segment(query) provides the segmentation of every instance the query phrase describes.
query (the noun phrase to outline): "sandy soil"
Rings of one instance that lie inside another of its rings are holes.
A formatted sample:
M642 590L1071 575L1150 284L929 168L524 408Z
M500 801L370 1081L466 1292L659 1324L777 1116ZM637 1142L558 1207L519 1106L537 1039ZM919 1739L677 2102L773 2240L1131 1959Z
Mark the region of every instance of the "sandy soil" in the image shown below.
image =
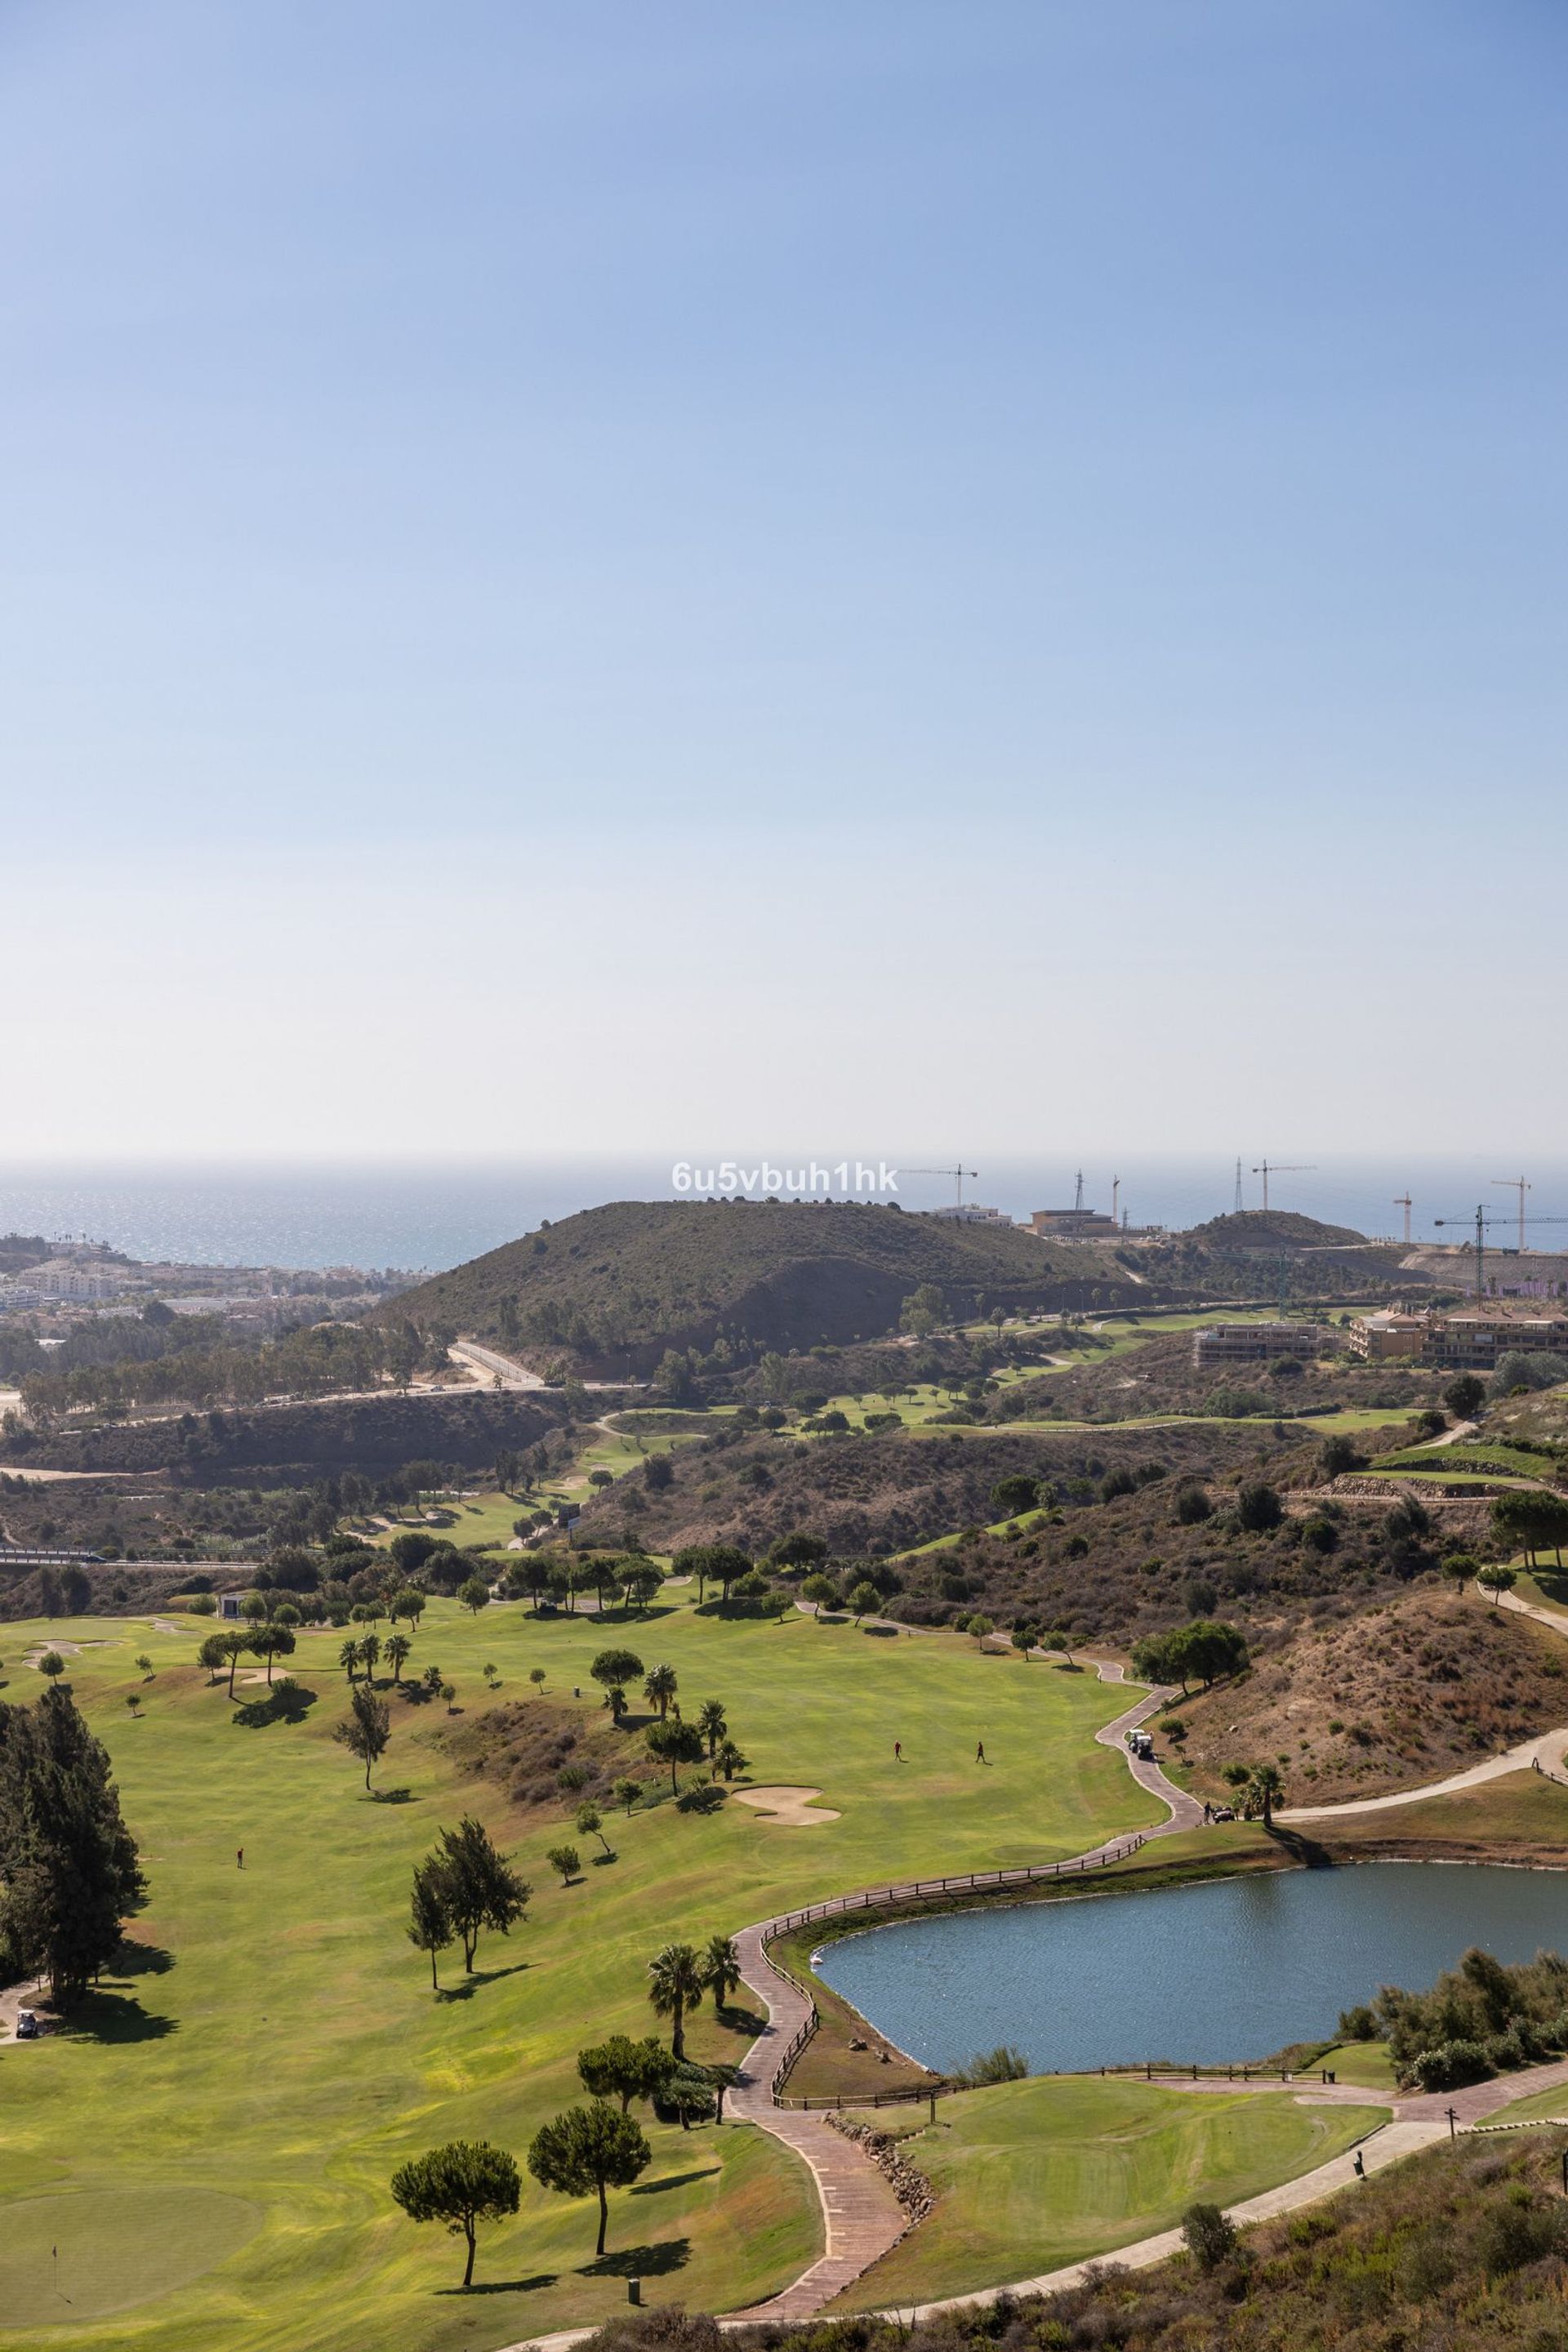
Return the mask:
M765 1785L732 1791L737 1801L756 1809L763 1816L788 1826L822 1826L841 1817L838 1811L812 1803L824 1793L819 1789L774 1785Z

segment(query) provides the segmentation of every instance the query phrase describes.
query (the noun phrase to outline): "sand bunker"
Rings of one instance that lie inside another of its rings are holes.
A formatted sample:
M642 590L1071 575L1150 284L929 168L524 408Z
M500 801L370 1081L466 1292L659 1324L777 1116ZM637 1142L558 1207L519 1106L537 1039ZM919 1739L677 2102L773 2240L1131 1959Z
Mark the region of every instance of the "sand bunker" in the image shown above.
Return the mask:
M816 1788L773 1785L734 1790L735 1800L757 1810L761 1815L789 1826L820 1826L842 1817L838 1811L812 1803L824 1793Z

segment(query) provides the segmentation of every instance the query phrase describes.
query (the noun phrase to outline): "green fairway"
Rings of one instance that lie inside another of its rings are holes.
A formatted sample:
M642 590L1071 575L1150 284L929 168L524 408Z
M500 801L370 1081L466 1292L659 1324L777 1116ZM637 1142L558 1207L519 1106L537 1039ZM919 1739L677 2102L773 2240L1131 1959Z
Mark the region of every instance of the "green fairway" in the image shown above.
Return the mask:
M522 2158L538 2124L578 2095L576 2049L611 2032L656 2030L643 1994L645 1960L668 1938L703 1939L791 1904L891 1876L1049 1858L1155 1819L1158 1810L1091 1733L1126 1701L1091 1678L1013 1673L956 1636L890 1637L808 1620L730 1621L667 1606L623 1629L643 1659L676 1664L686 1706L719 1696L757 1780L817 1786L841 1818L805 1833L731 1801L709 1817L663 1803L605 1824L618 1857L563 1888L543 1858L571 1822L563 1808L515 1814L492 1781L460 1773L437 1743L489 1706L479 1664L500 1665L500 1704L530 1699L529 1668L545 1668L551 1703L595 1730L604 1722L587 1664L613 1629L496 1604L477 1619L438 1600L425 1613L412 1666L439 1662L464 1714L388 1696L395 1729L372 1801L331 1727L347 1710L336 1633L302 1633L291 1668L318 1698L302 1721L248 1728L191 1659L206 1625L174 1635L100 1619L5 1628L9 1700L42 1687L18 1660L32 1641L93 1643L68 1659L74 1694L108 1745L152 1885L134 1927L135 1968L107 1979L63 2036L0 2047L0 2194L20 2217L0 2268L0 2312L23 2315L1 2340L26 2340L44 2293L59 2338L102 2352L322 2351L471 2352L624 2307L626 2274L641 2275L646 2298L722 2310L779 2287L818 2251L817 2204L805 2168L775 2141L742 2124L693 2132L647 2122L655 2162L635 2190L612 2193L608 2260L595 2264L590 2205L547 2195L526 2178L519 2218L481 2232L477 2297L458 2296L461 2245L395 2211L386 2185L396 2164L447 2137L488 2137ZM410 1865L465 1809L478 1812L516 1853L535 1889L529 1919L507 1939L485 1937L472 1981L447 1954L440 2000L404 1933ZM702 2008L689 2036L697 2056L739 2056L749 2031ZM37 2268L45 2242L60 2245L62 2306ZM654 1782L638 1734L626 1734L627 1759ZM144 1649L157 1674L142 1684L132 1661Z
M849 2290L835 2308L860 2310L932 2300L1027 2278L1171 2228L1194 2198L1231 2205L1326 2161L1384 2118L1383 2107L1304 2106L1289 2093L1184 2093L1131 2082L1049 2075L961 2095L940 2103L937 2123L916 2126L902 2141L903 2151L940 2192L935 2211ZM887 2128L885 2113L864 2117Z
M1515 2124L1536 2121L1548 2122L1568 2122L1568 2086L1559 2086L1513 2101L1499 2110L1488 2120L1503 2124Z
M1312 2061L1312 2070L1331 2071L1339 2083L1377 2090L1394 2091L1396 2080L1386 2045L1383 2042L1342 2042L1321 2052Z

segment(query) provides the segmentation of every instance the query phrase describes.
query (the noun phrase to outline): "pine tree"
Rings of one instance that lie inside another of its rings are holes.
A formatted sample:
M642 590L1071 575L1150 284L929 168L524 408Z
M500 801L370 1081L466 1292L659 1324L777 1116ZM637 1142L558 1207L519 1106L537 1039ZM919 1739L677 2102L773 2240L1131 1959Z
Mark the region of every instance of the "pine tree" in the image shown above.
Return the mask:
M22 1969L47 1974L52 2003L64 2010L82 1996L94 1975L113 1958L121 1939L121 1921L145 1891L135 1843L123 1822L107 1752L90 1732L68 1692L51 1687L33 1707L0 1706L0 1942Z

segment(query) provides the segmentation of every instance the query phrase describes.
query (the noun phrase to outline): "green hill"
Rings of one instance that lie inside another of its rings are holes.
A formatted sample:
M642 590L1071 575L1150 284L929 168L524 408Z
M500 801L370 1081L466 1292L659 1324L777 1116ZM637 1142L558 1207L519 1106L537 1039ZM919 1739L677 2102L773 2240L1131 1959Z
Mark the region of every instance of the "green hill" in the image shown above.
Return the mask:
M538 1365L563 1358L591 1378L651 1370L668 1348L711 1350L720 1340L737 1354L848 1342L897 1330L903 1301L924 1284L940 1289L949 1313L1127 1303L1144 1295L1100 1252L1044 1242L1018 1228L965 1225L891 1207L820 1202L622 1202L581 1213L437 1276L373 1312L372 1320L439 1327L509 1349Z

